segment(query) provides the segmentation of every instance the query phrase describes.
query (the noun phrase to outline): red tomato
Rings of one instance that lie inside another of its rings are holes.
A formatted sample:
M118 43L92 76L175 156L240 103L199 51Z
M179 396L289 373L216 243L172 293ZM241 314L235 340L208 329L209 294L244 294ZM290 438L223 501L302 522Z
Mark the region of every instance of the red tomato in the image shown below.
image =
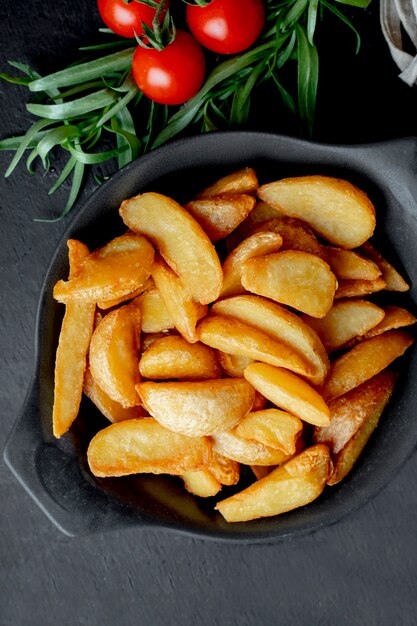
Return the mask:
M98 9L103 22L114 32L122 37L135 38L135 31L138 36L143 35L142 22L152 27L152 21L156 13L156 9L142 3L134 1L127 3L122 0L98 0Z
M191 35L181 30L177 30L175 40L163 50L149 49L138 46L133 56L132 69L133 77L141 91L148 97L158 103L175 105L184 103L196 94L203 83L205 72L205 59L201 47Z
M207 6L187 5L187 23L193 35L204 47L221 54L232 54L240 52L250 47L258 37L262 30L265 20L265 13L262 0L212 0Z

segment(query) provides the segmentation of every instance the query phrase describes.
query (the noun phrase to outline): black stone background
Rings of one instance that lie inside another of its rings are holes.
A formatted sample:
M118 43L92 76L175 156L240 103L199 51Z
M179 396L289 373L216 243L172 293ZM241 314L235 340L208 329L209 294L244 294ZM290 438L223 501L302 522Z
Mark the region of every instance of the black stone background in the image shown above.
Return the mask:
M274 545L228 545L201 541L158 531L133 529L72 539L63 535L52 525L2 464L0 466L0 626L60 626L257 625L321 626L346 625L411 625L416 623L417 597L416 581L417 533L417 455L413 455L387 487L363 508L334 525L312 534ZM32 369L35 313L41 283L54 247L67 222L41 224L32 219L62 209L66 192L60 190L51 198L46 193L57 174L30 177L22 164L10 179L0 179L1 365L1 397L0 448L2 448L26 393ZM417 134L416 91L402 84L381 37L376 0L367 12L349 10L364 37L362 50L355 59L353 37L332 19L321 42L323 52L316 140L349 144ZM7 58L26 62L42 73L54 70L75 59L77 46L92 40L100 24L94 0L0 0L0 64L3 71ZM26 130L30 116L25 112L26 90L1 83L0 88L0 137ZM256 104L252 127L297 135L297 128L267 91ZM0 172L4 172L11 156L0 153ZM86 181L83 199L93 190L94 181Z

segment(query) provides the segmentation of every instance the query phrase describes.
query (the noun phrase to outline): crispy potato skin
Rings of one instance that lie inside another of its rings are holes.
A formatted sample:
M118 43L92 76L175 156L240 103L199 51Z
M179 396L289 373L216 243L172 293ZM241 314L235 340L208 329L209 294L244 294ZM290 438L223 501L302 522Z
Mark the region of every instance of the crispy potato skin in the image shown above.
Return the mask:
M258 180L254 168L246 167L223 177L204 189L195 196L196 199L210 197L222 194L255 194L258 187Z
M146 411L140 406L125 408L118 402L115 401L106 394L96 383L93 378L89 368L87 368L84 378L83 392L95 405L98 409L109 421L113 423L130 419L137 419L141 417L147 416Z
M303 429L303 424L301 420L295 416L287 412L272 408L263 410L250 412L247 416L243 418L235 428L236 434L250 440L259 442L275 449L280 450L286 454L291 455L295 453L297 439Z
M205 437L191 439L187 436L173 432L165 428L151 417L119 422L111 425L97 433L90 443L87 454L90 468L93 474L100 477L121 476L138 473L171 474L180 475L187 471L194 471L204 469L211 463L211 441Z
M261 186L258 190L258 196L263 200L286 215L300 219L305 222L316 232L330 242L340 247L349 249L358 247L366 241L374 232L376 222L375 213L375 208L365 193L347 181L331 177L316 175L312 176L296 177L284 179Z
M237 434L236 429L234 429L216 434L213 438L213 451L239 463L250 465L268 466L273 465L279 465L288 460L289 456L280 450L275 449L257 441L246 439Z
M332 306L337 285L337 281L328 264L319 257L302 251L290 250L249 259L243 263L241 276L242 284L247 291L269 298L279 303L288 305L302 312L318 318L324 317Z
M383 370L406 351L414 343L414 337L405 331L395 330L366 340L362 342L344 354L333 362L329 376L322 390L323 397L328 401L344 394L365 382Z
M171 430L191 436L213 435L228 430L237 424L251 409L254 401L255 391L244 379L221 379L216 380L185 382L146 382L138 384L136 388L143 404L150 414L163 425Z
M382 273L382 277L385 282L385 289L389 291L395 291L404 292L409 290L410 286L393 266L377 251L369 241L366 241L359 251L366 257L370 259L379 266Z
M317 498L323 492L328 476L330 464L330 454L328 448L321 443L308 448L248 487L248 488L216 504L216 508L228 522L234 522L247 521L261 517L277 515L305 505Z
M172 199L157 193L149 192L124 201L121 205L119 212L125 224L133 231L147 237L157 249L166 262L180 278L183 284L187 286L193 299L202 304L207 304L217 299L221 291L223 279L220 261L216 251L205 232L192 216L182 207Z
M193 200L186 204L184 208L188 211L201 226L212 242L216 242L230 234L249 214L255 205L256 201L252 196L245 194L222 194L206 198Z
M318 256L328 262L326 248L321 245L313 231L303 221L283 215L281 216L276 216L260 223L250 232L253 234L262 231L268 231L278 233L282 238L282 243L281 250L292 250L303 251Z

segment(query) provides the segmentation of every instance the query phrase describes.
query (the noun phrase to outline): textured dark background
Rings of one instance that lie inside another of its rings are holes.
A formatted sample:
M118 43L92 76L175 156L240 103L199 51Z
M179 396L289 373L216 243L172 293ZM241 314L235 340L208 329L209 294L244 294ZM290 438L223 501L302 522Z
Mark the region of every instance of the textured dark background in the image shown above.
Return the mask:
M417 488L417 457L415 453L393 480L377 497L347 519L313 534L276 545L234 546L204 542L152 530L130 530L74 539L67 538L52 525L6 469L0 464L0 626L61 626L200 625L371 625L415 624L417 608ZM1 401L0 444L2 448L22 402L32 370L35 311L43 275L66 221L45 225L32 220L63 207L65 190L50 198L46 192L56 175L30 177L21 165L11 179L0 179L1 243L0 247L1 297ZM416 91L402 84L381 39L377 14L378 5L365 13L354 11L363 36L362 52L354 58L352 36L332 22L325 36L316 138L326 141L351 143L417 134ZM0 0L1 70L8 58L27 62L43 74L75 59L77 46L94 38L99 22L94 0ZM26 130L29 118L24 109L25 89L0 83L0 137ZM270 97L262 102L271 112L253 121L253 127L296 134L296 127ZM0 153L0 174L6 170L10 155ZM90 180L83 191L84 198L94 189Z

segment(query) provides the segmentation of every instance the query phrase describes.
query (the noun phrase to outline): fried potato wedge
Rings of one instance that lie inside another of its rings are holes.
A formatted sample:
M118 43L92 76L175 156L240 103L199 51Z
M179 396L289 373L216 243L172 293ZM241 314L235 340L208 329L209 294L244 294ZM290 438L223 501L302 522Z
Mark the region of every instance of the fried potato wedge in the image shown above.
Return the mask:
M324 318L319 319L308 316L303 316L303 320L314 329L321 340L325 348L329 353L343 346L355 337L363 335L383 321L385 314L383 309L372 303L362 299L348 299L335 302L330 310Z
M229 354L243 356L255 360L290 369L302 375L311 375L311 369L301 356L290 347L282 342L275 339L268 334L238 320L227 316L217 315L209 315L198 324L197 331L199 340L205 344Z
M136 387L143 405L151 415L167 428L174 431L192 436L212 435L229 429L236 425L252 408L255 390L243 379L221 379L217 380L190 382L149 382L139 383Z
M82 395L84 373L86 368L87 355L94 326L95 312L95 304L87 302L68 302L66 308L61 328L56 355L54 378L54 400L52 417L53 433L55 437L60 438L68 430L78 414ZM68 240L69 253L70 281L79 274L84 259L88 258L90 252L84 244L76 240Z
M279 450L267 446L259 442L243 438L236 433L235 429L225 432L219 433L213 437L213 451L237 462L248 465L256 465L263 466L278 465L288 460L289 456Z
M143 377L154 380L185 379L212 379L220 377L220 369L214 350L199 342L191 344L180 336L173 335L158 339L143 353L139 363L139 371Z
M410 347L414 341L414 337L405 331L394 330L363 341L334 361L331 367L330 373L322 390L323 397L328 401L344 394L368 380L383 370Z
M310 225L313 230L330 242L340 247L349 249L358 247L366 241L374 232L376 220L374 206L365 193L347 181L327 176L304 176L284 179L261 186L258 190L258 196L263 200L286 215L300 219Z
M206 469L193 471L185 471L181 476L182 480L183 478L185 489L194 495L201 497L213 497L221 490L222 485L215 477L210 470Z
M176 328L185 339L191 343L197 342L196 325L198 320L205 316L207 312L207 306L194 301L188 290L177 275L165 262L162 258L157 257L152 270L152 276L154 280L169 316L173 321Z
M195 199L188 203L184 207L194 218L200 225L208 236L211 241L215 242L226 237L246 218L254 207L256 202L255 198L246 194L223 194L199 199Z
M279 211L259 199L248 216L226 239L227 249L231 251L246 238L253 234L255 227L265 221L281 215Z
M242 264L241 278L243 287L250 292L270 298L280 303L285 304L314 317L324 317L332 306L337 283L335 275L331 271L327 263L317 256L302 251L285 251L249 259Z
M226 258L222 266L224 278L222 291L220 297L229 297L233 295L237 295L245 292L241 282L241 271L242 263L248 259L253 257L266 255L271 253L278 252L282 244L282 237L278 233L270 232L260 231L243 240Z
M122 421L111 425L97 433L89 444L87 455L89 466L93 474L99 477L122 476L139 473L145 473L181 475L186 471L195 471L204 469L211 463L211 441L205 437L196 437L192 439L182 434L175 433L165 428L154 419L146 418Z
M287 412L272 408L259 411L251 412L241 420L239 424L235 427L235 433L246 439L261 443L267 446L281 451L288 455L294 455L296 448L296 441L303 428L303 424L299 418Z
M243 378L244 374L244 371L249 364L254 360L246 356L229 354L228 354L219 350L217 352L216 350L218 361L220 364L221 368L226 375L235 378Z
M209 467L210 471L221 484L226 486L230 486L238 483L240 476L240 464L237 462L220 454L213 450L212 453L212 461Z
M141 326L144 333L157 333L175 328L174 322L170 315L158 289L153 287L135 299L135 304L140 308L142 316Z
M330 365L326 351L317 333L299 317L281 306L262 297L251 295L243 295L229 298L215 303L212 308L212 313L232 317L266 333L275 339L284 343L300 355L310 368L312 374L304 374L316 384L322 384L329 370Z
M354 280L342 279L338 281L338 286L335 295L335 299L354 297L358 297L378 292L385 289L386 283L383 277L380 277L374 280L366 280L356 279Z
M154 258L154 251L151 245L144 237L132 234L127 234L116 238L84 259L76 276L68 281L61 280L56 283L53 294L55 299L63 303L73 300L93 303L100 301L113 300L129 294L141 286L146 280L150 274Z
M160 194L149 192L124 201L120 208L120 214L125 224L134 231L147 237L158 250L168 264L180 278L189 291L193 299L202 304L207 304L217 299L221 291L223 278L220 262L216 251L205 232L192 216L182 207L172 199Z
M411 312L401 307L390 305L386 305L383 309L385 313L385 317L380 322L365 333L363 338L366 339L382 334L388 331L412 325L416 323L417 319Z
M339 453L373 413L380 407L384 408L392 393L397 376L394 372L384 370L364 383L345 394L329 402L329 407L331 414L331 421L327 427L315 427L313 438L315 443L322 443L328 446L333 457Z
M396 269L376 250L370 242L365 242L359 251L364 255L378 265L382 273L382 276L386 283L385 289L389 291L397 291L404 292L409 290L410 288L409 284L405 281Z
M249 167L247 167L227 175L221 178L208 187L204 189L195 196L197 198L205 198L222 194L255 194L258 187L258 182L255 170Z
M288 370L262 363L255 363L248 366L245 371L245 377L251 385L275 405L308 423L319 426L329 425L330 419L330 410L320 394L306 382Z
M358 398L359 403L359 407L355 406L352 410L358 410L360 419L349 429L355 433L347 440L348 431L348 427L341 427L339 433L333 432L330 441L334 440L334 444L338 450L333 452L333 468L328 480L328 485L334 485L344 479L352 469L359 457L373 432L377 426L380 418L391 396L396 377L394 376L385 380L380 380L383 386L369 394L368 403L363 406L364 398ZM360 387L363 387L387 373L383 372ZM346 441L345 445L339 450L342 441ZM356 389L349 394L356 392Z
M370 260L351 250L345 250L328 246L325 248L327 255L327 259L330 266L337 279L358 280L376 280L382 273L377 264Z
M264 409L267 403L267 399L259 392L255 389L255 397L252 408L252 411L260 411Z
M154 281L149 276L142 285L133 291L123 296L116 298L108 300L98 301L97 305L100 309L105 310L118 306L118 305L129 301L134 299L138 297L143 293L153 288L154 286Z
M325 486L328 475L330 463L330 456L328 448L323 445L319 444L310 447L288 461L242 491L216 504L216 508L228 522L248 521L257 518L277 515L305 505L316 499L322 492Z
M325 247L321 245L314 233L305 223L297 219L283 215L281 216L276 216L259 224L250 232L255 233L261 231L270 231L280 234L283 240L281 250L295 250L307 252L320 257L327 262L327 256Z
M105 417L112 423L118 422L129 419L137 419L141 417L148 416L147 412L140 406L125 408L118 402L115 401L106 394L96 383L88 367L84 376L84 381L83 390L85 395L89 398L102 414Z
M135 384L139 382L140 378L138 366L140 343L140 321L141 317L140 310L136 305L130 304L121 307L107 314L95 329L91 339L89 355L89 361L91 373L98 386L102 388L108 396L126 408L141 404L135 389Z

